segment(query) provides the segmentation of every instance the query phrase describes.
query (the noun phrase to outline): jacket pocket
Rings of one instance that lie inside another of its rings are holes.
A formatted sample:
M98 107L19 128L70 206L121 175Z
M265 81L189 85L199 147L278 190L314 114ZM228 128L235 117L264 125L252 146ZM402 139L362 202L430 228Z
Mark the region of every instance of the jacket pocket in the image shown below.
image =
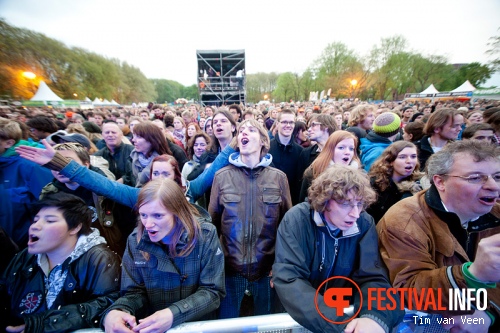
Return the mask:
M279 217L280 209L282 200L279 189L270 189L266 191L266 189L264 189L264 191L262 199L264 204L265 210L265 214L266 218L275 218Z
M241 196L237 194L226 193L221 196L221 202L224 207L224 214L226 217L230 217L234 218L238 217L238 208L241 201Z

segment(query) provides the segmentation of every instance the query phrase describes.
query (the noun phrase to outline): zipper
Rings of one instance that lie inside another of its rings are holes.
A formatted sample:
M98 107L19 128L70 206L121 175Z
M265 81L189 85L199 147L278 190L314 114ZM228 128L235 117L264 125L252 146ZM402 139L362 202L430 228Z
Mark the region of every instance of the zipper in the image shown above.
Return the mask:
M322 272L324 266L325 256L325 237L323 233L322 236L322 257L319 269L319 272Z
M329 271L327 277L329 278L331 274L331 272L335 263L338 252L338 238L333 237L335 241L334 246L334 256L333 256ZM325 236L323 233L323 258L324 260L325 241ZM326 292L328 285L326 282L324 292Z
M253 244L252 243L253 222L252 219L253 213L254 195L253 195L255 191L254 187L254 176L252 171L250 169L250 189L251 187L250 196L250 212L249 217L245 216L245 219L249 222L248 225L248 237L247 242L248 242L245 247L245 253L246 253L244 263L247 267L247 276L250 276L250 266L251 265L247 264L248 260L248 253L252 257L252 249L249 245ZM250 250L247 252L246 250Z

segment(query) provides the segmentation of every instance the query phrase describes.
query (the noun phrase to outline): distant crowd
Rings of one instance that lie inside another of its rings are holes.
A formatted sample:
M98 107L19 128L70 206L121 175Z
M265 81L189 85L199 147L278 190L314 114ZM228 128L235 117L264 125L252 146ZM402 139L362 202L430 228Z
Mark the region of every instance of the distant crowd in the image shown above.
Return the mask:
M10 332L62 332L98 326L108 332L163 332L186 321L211 320L286 312L297 322L313 332L390 332L401 323L409 300L396 300L398 307L391 312L367 307L356 295L349 302L358 311L353 321L315 297L333 287L358 290L366 301L369 288L441 289L448 305L448 289L488 288L488 308L465 311L430 309L430 313L458 320L442 326L451 332L500 332L500 204L500 101L457 102L453 100L432 102L407 101L372 104L356 100L343 102L202 106L194 103L168 106L151 103L145 108L123 107L86 110L41 108L0 109L0 313L0 328ZM349 277L360 288L355 288L344 280L329 280L335 276ZM480 322L479 326L461 321L460 315Z

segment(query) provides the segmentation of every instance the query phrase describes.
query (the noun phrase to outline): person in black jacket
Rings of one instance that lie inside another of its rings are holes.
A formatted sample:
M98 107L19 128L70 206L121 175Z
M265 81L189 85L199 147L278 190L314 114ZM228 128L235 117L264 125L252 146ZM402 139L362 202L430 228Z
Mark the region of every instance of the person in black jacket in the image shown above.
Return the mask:
M135 186L135 179L132 170L132 162L130 158L130 154L135 147L132 145L122 143L123 133L117 123L111 122L103 123L103 128L102 133L106 146L93 154L96 156L100 156L109 162L109 170L114 174L117 181L123 184L131 186Z
M273 158L272 163L274 167L282 171L286 174L290 189L290 193L292 200L292 204L297 204L299 201L300 183L301 175L298 168L299 158L303 148L295 142L292 136L295 123L295 116L294 112L288 109L283 109L278 116L277 121L277 135L271 140L269 152Z
M86 328L98 327L103 311L119 298L120 278L120 258L108 248L104 239L96 229L91 228L92 212L81 198L65 193L55 193L48 195L36 205L36 215L29 231L28 248L16 255L0 279L0 329L10 332L66 332Z

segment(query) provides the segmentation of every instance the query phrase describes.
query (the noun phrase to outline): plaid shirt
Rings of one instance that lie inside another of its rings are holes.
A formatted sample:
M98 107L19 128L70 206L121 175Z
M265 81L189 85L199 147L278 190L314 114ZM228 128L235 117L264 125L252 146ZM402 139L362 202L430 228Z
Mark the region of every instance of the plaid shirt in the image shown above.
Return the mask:
M186 257L169 258L166 247L161 244L151 242L148 235L144 233L138 245L136 239L137 229L129 236L127 247L123 257L122 270L121 297L106 311L108 312L114 309L125 310L139 319L147 317L157 311L162 310L168 307L173 313L173 327L186 321L201 320L206 319L205 315L210 315L219 307L220 301L225 295L224 264L224 257L215 228L211 223L201 223L201 233L200 238L192 252ZM150 259L146 260L140 251L150 253ZM185 234L181 237L180 246L186 239L187 235Z

